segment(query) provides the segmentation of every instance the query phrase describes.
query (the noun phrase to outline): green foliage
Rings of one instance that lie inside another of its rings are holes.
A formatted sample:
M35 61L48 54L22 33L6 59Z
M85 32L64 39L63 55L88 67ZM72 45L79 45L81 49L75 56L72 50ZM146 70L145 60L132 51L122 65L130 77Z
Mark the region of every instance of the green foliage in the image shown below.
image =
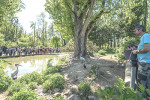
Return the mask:
M102 55L106 55L106 51L102 50L100 50L99 49L98 54Z
M91 92L91 88L89 83L84 81L80 82L80 84L78 86L79 91L85 95L89 95Z
M51 74L53 74L61 71L62 67L60 66L51 66L53 67L48 67L43 73L44 76Z
M94 43L92 41L88 40L87 41L87 51L98 52L99 47Z
M9 64L8 61L0 59L0 92L2 92L8 89L9 86L14 82L11 77L5 75L3 64L5 62Z
M43 97L39 97L38 100L48 100Z
M28 84L28 87L33 90L37 88L38 84L37 86L37 82L32 82Z
M38 84L42 84L43 81L42 76L40 73L36 72L31 72L33 73L28 73L23 75L23 76L18 79L18 80L20 83L25 82L27 84L29 84L31 82L37 82Z
M94 75L96 75L96 67L98 66L94 65L92 66L91 67L91 68L89 72L88 73L89 76Z
M5 43L4 39L4 35L0 33L0 38L1 36L0 41L1 45L4 45Z
M29 89L25 88L26 89L21 89L20 91L16 93L12 96L11 100L37 100L38 98L37 94L33 91Z
M5 99L6 100L12 100L10 96Z
M98 94L100 99L103 100L143 100L143 98L140 92L138 91L134 91L134 89L130 87L128 87L124 85L124 82L121 78L116 84L115 86L111 87L105 87L104 91L103 89L102 91L101 89L97 91Z
M52 59L49 59L47 63L47 68L50 67L52 67Z
M2 92L8 89L8 88L13 82L12 78L8 76L2 75L0 75L0 92Z
M120 40L119 45L120 46L116 49L116 53L115 54L119 60L125 59L124 58L124 50L127 49L128 44L130 43L134 43L136 46L139 42L139 38L137 37L138 38L126 37L125 38Z
M64 80L63 76L57 73L56 73L52 75L51 75L48 80L46 80L43 84L43 88L47 90L54 90L56 88L63 89L64 88L64 84L65 80Z
M54 97L54 99L49 99L52 100L64 100L62 96L58 96L60 97Z
M56 47L55 48L62 46L61 45L60 37L56 36L55 36L51 37L51 39L52 47Z
M66 56L65 56L58 58L58 62L57 65L61 65L65 64L66 60Z
M98 75L104 75L105 73L101 71L99 71Z
M26 87L26 84L25 83L15 82L15 83L11 85L8 89L9 96L10 95L16 94L15 93L20 91L21 89Z
M3 61L1 59L0 62L0 76L3 76L5 74L3 65Z
M64 52L73 52L74 48L74 41L71 39L65 46L60 49Z

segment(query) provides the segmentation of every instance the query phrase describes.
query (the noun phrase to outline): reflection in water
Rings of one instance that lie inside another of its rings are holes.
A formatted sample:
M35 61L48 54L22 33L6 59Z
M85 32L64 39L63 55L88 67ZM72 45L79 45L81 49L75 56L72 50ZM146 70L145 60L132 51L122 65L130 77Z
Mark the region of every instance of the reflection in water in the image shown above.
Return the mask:
M43 71L46 67L47 65L47 63L49 59L53 59L53 65L56 65L57 61L55 57L58 57L54 55L37 55L35 56L28 56L24 57L12 58L7 58L6 60L10 61L12 64L12 65L5 64L4 66L6 66L5 73L6 71L6 74L10 76L12 72L16 69L14 65L15 64L19 64L23 66L19 66L18 69L19 69L18 76L19 77L26 73L30 73L34 71L39 72Z
M59 61L55 59L57 58L53 58L52 66L56 66L57 62Z

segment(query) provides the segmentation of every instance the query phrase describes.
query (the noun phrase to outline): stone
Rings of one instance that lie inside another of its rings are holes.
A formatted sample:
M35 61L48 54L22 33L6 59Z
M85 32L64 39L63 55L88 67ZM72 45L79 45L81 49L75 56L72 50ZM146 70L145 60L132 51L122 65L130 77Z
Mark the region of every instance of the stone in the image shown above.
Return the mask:
M68 90L64 92L64 95L68 96L69 94L70 96L71 92L72 91Z
M55 88L54 91L55 92L59 92L61 90L59 88Z
M61 93L56 93L53 95L57 97L61 96Z
M91 100L95 100L95 97L93 96L88 96L88 99Z
M81 100L79 96L75 94L72 94L70 97L69 96L67 100Z
M79 93L78 88L77 86L72 86L71 89L72 94L78 94Z
M46 93L48 90L47 89L43 89L43 93Z

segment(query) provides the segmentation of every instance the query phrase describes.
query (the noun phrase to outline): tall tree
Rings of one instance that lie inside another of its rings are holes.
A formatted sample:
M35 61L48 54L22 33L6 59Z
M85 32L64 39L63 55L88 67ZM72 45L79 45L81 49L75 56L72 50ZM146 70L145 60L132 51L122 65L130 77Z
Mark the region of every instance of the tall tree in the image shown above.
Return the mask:
M110 13L115 7L116 9L118 5L120 0L46 0L46 4L45 5L47 12L51 14L53 19L55 23L53 23L61 27L66 27L72 30L74 38L74 55L75 57L79 57L81 56L86 57L87 53L86 44L88 35L90 34L92 30L95 23L100 19L102 15L106 13Z
M32 21L30 26L33 30L34 36L34 43L35 45L35 41L36 29L36 22L34 22Z

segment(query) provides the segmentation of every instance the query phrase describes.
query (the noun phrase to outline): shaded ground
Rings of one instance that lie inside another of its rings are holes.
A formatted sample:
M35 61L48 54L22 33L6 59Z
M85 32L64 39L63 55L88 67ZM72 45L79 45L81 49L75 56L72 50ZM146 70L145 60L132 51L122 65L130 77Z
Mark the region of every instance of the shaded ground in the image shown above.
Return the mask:
M44 97L48 99L51 99L52 97L61 95L64 96L64 99L68 98L71 94L75 94L79 93L77 89L77 85L82 81L85 80L90 82L93 93L95 93L98 88L104 89L105 86L111 86L120 78L124 79L125 72L125 68L120 66L117 66L117 60L112 55L102 56L98 56L92 57L85 63L86 67L86 68L83 67L83 63L80 60L72 59L71 55L66 54L64 55L65 54L59 56L67 56L68 59L70 59L70 61L66 63L66 67L62 70L61 74L64 76L65 80L65 88L63 91L55 90L54 92L50 91L47 93L43 93L42 88L42 86L37 86L39 87L35 90L38 94L40 96ZM89 71L91 70L91 66L93 66L93 65L97 67L97 69L96 69L98 73L103 73L97 76L93 76L89 77ZM0 100L4 100L5 97L7 97L7 92L3 92L5 93L0 94Z

